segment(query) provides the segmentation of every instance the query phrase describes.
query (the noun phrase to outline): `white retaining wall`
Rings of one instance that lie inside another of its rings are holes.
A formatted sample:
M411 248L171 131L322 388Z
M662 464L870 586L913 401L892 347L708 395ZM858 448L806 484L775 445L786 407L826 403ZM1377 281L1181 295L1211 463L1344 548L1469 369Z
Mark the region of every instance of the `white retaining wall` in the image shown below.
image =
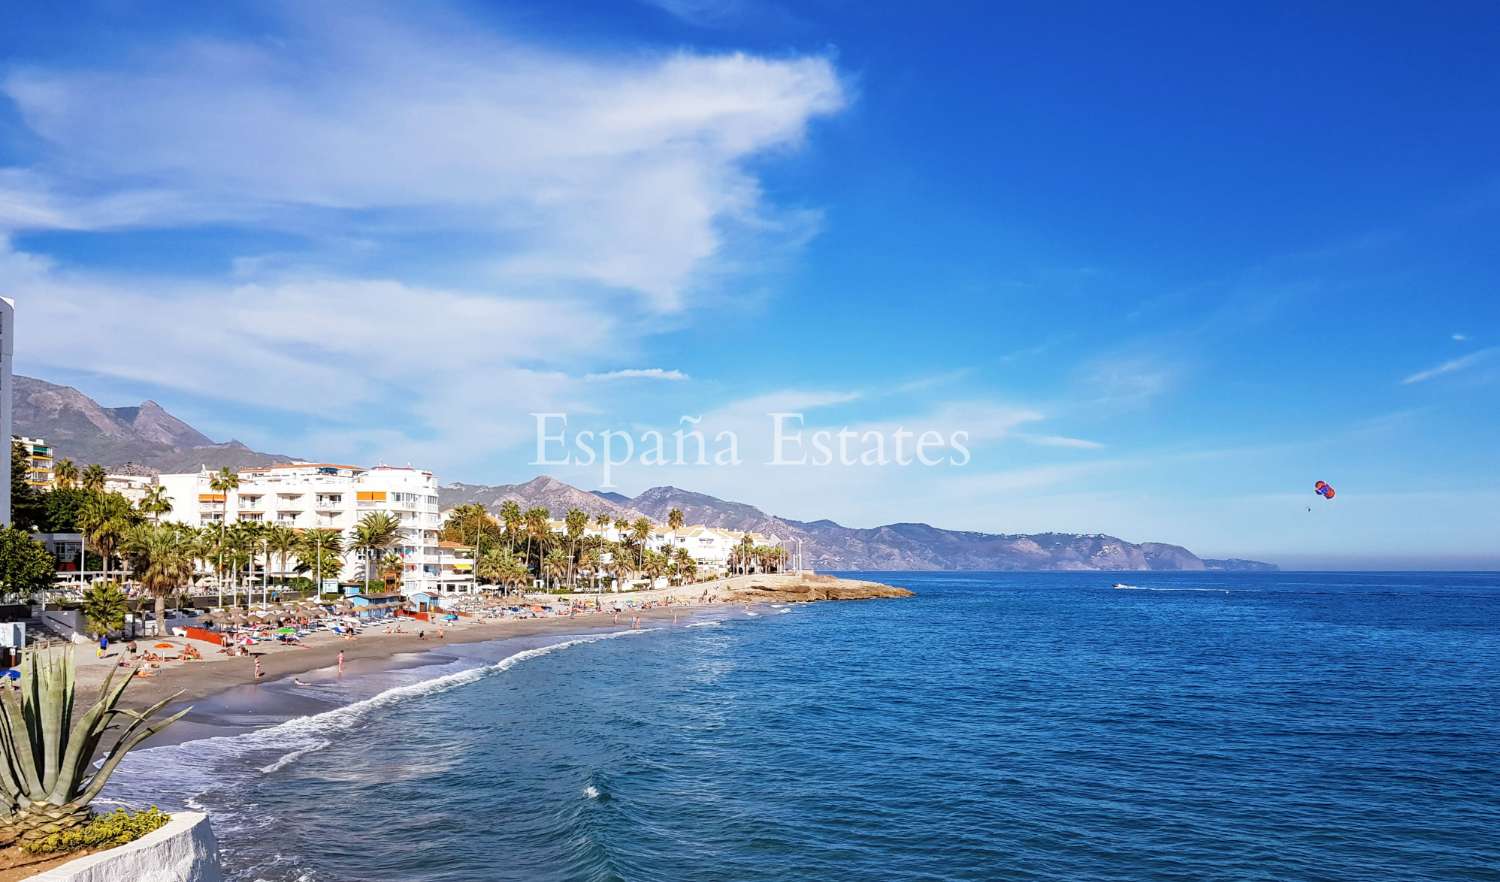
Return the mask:
M223 877L219 866L216 842L206 815L194 812L174 812L168 824L129 844L74 860L31 878L28 882L222 882Z

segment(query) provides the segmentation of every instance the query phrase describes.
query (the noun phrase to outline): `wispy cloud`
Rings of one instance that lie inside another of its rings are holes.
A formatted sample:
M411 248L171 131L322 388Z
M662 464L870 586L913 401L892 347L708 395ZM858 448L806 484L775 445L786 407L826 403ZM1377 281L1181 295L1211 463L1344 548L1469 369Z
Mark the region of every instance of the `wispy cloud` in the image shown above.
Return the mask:
M800 224L798 212L780 215L745 165L757 153L798 145L812 120L842 108L846 90L829 60L819 56L765 58L739 53L617 56L558 52L518 42L425 6L422 20L327 14L320 7L286 6L276 39L233 42L203 38L141 47L122 61L94 66L36 65L14 68L0 84L31 132L50 146L34 167L0 169L0 229L108 229L230 223L297 232L358 229L379 237L443 230L462 231L469 251L461 258L496 282L551 291L563 284L636 294L655 310L680 309L699 274L735 243Z
M1090 440L1058 435L1019 435L1020 439L1039 446L1091 450L1105 448L1104 444Z
M1500 350L1500 347L1489 347L1458 358L1448 360L1431 368L1414 373L1402 379L1401 384L1412 384L1424 382L1446 375L1458 372L1478 365Z
M1450 338L1457 342L1465 342L1469 340L1469 335L1462 333L1453 333Z
M583 378L587 381L596 382L637 379L669 381L685 381L689 379L688 375L681 371L673 369L649 368L642 369L623 369L600 373L590 373Z

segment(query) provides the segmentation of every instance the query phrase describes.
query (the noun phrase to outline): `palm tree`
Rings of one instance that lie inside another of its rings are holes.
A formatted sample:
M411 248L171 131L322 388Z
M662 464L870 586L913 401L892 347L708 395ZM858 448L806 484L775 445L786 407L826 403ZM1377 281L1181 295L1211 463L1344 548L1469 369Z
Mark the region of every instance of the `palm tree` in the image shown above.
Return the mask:
M92 493L99 493L103 491L106 478L106 472L103 466L96 463L90 465L83 470L81 477L81 488Z
M225 532L222 551L227 559L228 570L232 575L230 588L232 605L237 604L237 594L243 572L254 564L254 553L259 543L258 533L260 525L255 522L241 521L234 524ZM247 605L249 600L247 589Z
M301 532L296 543L295 552L301 564L312 569L319 594L322 590L322 582L327 577L328 563L336 561L341 557L343 550L342 534L339 530L327 528L316 528ZM335 575L340 568L335 564Z
M526 510L524 517L524 525L527 538L527 546L525 562L529 569L530 563L530 553L533 538L538 541L538 572L540 572L540 562L542 554L540 543L544 541L550 534L549 524L550 513L545 507L534 507Z
M595 547L584 547L579 554L578 567L590 574L592 586L597 590L598 580L597 576L601 558L599 550Z
M299 543L299 537L296 531L290 527L283 524L272 524L267 527L265 543L268 555L274 553L279 556L280 564L278 571L284 587L287 581L287 561L289 556L296 551Z
M523 521L523 515L518 503L513 500L507 500L501 504L500 516L511 550L514 551Z
M101 557L103 573L107 580L110 570L109 563L125 534L136 521L137 514L127 499L118 493L94 493L86 499L78 514L78 528L85 539L94 546Z
M747 573L754 546L754 542L749 534L744 534L738 546L741 569L741 574Z
M79 471L75 463L71 459L65 458L58 461L54 467L54 481L57 488L65 490L73 489L79 478Z
M620 592L622 583L632 575L632 568L625 554L618 551L612 555L612 561L608 569L615 580L615 590Z
M567 535L570 542L569 559L569 581L571 585L577 582L572 570L572 564L578 553L578 545L589 522L588 514L581 509L573 508L568 511L565 517Z
M639 544L639 552L641 567L644 570L644 557L646 549L646 543L650 536L653 525L648 518L640 517L630 525L631 535L635 542Z
M612 520L610 514L601 512L594 517L594 522L596 526L601 532L610 526Z
M88 626L95 636L107 635L123 627L127 606L127 597L117 584L111 581L102 581L95 584L83 593L81 608Z
M678 547L674 553L674 560L682 580L680 584L684 584L693 578L696 573L697 564L685 547Z
M136 577L144 588L153 596L158 638L166 635L165 603L167 595L192 582L196 552L191 531L178 525L166 524L141 524L131 530L124 547Z
M654 587L656 581L667 569L667 556L654 551L647 551L644 556L642 567L650 581L648 587Z
M169 514L172 510L172 503L163 486L158 484L149 487L142 499L137 503L137 510L143 514L149 516L152 522L159 522L162 515Z
M542 571L549 587L553 586L568 574L571 566L571 558L566 555L559 549L553 549L546 556L542 563Z
M384 580L394 580L399 582L405 567L404 559L400 555L393 553L388 553L381 559L380 574Z
M223 596L222 575L224 571L222 554L225 549L225 532L228 506L227 499L230 492L239 489L239 479L237 473L231 471L228 467L224 466L214 475L209 479L209 486L213 491L221 496L221 512L219 520L220 534L220 581L218 587L218 598L219 606L223 607Z
M363 517L356 525L349 549L360 554L365 558L367 584L371 579L371 571L374 560L394 547L403 535L399 520L394 514L387 512L371 512Z
M684 523L684 515L681 509L677 508L673 508L669 511L667 520L669 528L673 531L681 529Z

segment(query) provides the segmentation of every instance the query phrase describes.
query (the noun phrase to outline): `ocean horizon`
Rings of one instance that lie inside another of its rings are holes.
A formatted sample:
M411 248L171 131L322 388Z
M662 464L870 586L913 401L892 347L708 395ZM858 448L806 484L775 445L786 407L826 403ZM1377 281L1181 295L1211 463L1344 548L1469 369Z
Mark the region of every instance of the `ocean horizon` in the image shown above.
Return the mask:
M644 628L453 645L340 679L326 670L200 702L192 731L226 733L148 749L127 759L106 798L207 811L214 823L229 880L353 880L870 879L1495 879L1500 853L1492 838L1500 813L1500 573L860 573L917 591L914 599L709 610Z

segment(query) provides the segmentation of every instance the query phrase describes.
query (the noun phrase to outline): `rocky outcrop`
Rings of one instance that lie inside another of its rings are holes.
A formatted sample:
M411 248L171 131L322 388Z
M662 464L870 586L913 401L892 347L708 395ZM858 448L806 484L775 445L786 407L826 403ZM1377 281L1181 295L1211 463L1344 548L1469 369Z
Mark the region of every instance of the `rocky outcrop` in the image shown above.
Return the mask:
M810 602L833 600L859 600L912 597L914 593L906 589L869 581L844 579L823 575L809 575L805 576L769 574L738 580L725 596L729 603Z

